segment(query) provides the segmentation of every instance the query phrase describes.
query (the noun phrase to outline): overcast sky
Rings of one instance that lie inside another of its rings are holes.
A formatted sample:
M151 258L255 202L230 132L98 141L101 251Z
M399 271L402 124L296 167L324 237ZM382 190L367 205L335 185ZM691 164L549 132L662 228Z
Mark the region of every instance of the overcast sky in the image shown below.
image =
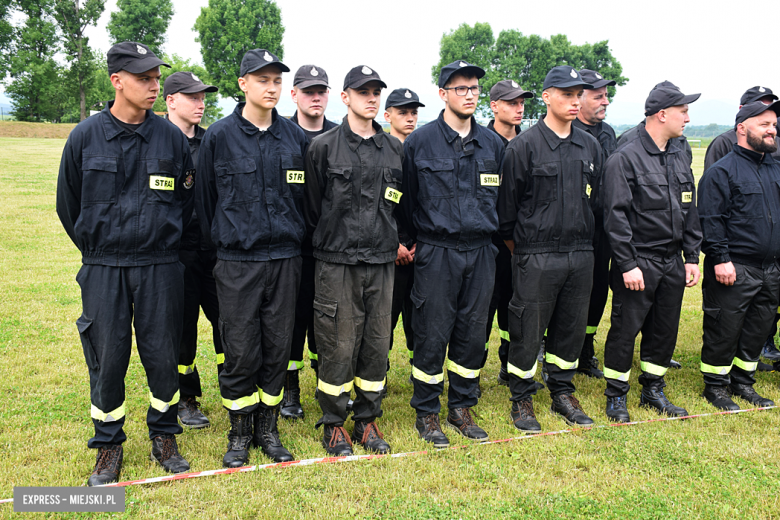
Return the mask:
M653 85L664 80L672 81L686 93L702 92L700 100L691 105L691 124L732 123L742 91L754 85L765 85L780 91L780 71L776 59L777 24L767 22L767 31L759 28L761 22L752 21L753 29L738 23L746 4L716 0L707 2L678 0L673 3L558 1L544 2L511 2L507 0L451 0L442 2L397 0L366 2L330 2L303 0L278 0L284 27L284 61L293 71L302 64L313 63L326 68L333 88L327 116L334 120L345 114L339 96L346 71L362 63L376 69L390 88L406 87L416 91L427 106L420 115L422 119L435 118L442 105L430 76L431 67L438 61L440 36L464 23L488 22L496 38L502 29L516 29L525 34L535 33L547 38L555 34L565 34L575 44L608 40L613 55L621 62L628 84L618 89L607 119L615 125L641 121L643 102ZM200 45L194 42L196 35L192 28L206 0L173 0L175 13L170 25L165 51L201 61ZM90 31L90 45L105 51L109 46L105 27L116 0L109 0L98 26ZM295 109L286 94L278 107L282 113ZM739 41L752 47L744 52L736 48ZM291 88L292 74L285 77L285 90Z

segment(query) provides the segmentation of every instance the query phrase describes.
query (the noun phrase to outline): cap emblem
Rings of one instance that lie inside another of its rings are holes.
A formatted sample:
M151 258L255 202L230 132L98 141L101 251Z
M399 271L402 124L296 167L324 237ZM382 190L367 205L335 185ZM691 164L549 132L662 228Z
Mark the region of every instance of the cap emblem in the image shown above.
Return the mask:
M193 73L191 73L191 76L194 81L199 82L200 82L200 79Z
M273 61L273 57L266 51L263 57L265 61Z
M147 53L148 51L140 45L137 45L137 52L142 55L148 54Z
M603 78L599 73L595 73L596 78L599 79L603 79Z
M317 67L312 67L311 72L310 70L310 75L315 77L319 75L319 73L316 68Z
M511 81L511 86L514 88L518 88L519 86L515 81Z
M573 69L570 72L570 76L573 78L577 78L578 76L577 72Z
M404 95L405 98L412 98L412 95L409 90L406 90L405 94Z
M763 87L759 87L758 92L761 92L762 93L766 91L767 90Z
M373 74L373 71L368 67L364 65L361 71L364 75L369 75Z
M467 65L467 63L462 61L459 62L459 67L466 67Z

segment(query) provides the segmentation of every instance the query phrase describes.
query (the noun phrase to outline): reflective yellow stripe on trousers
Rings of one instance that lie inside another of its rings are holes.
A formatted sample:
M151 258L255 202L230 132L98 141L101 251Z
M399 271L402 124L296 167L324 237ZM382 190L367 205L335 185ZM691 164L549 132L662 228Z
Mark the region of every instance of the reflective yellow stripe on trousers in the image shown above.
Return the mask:
M343 393L349 392L353 389L354 383L353 381L348 382L338 386L330 384L318 379L317 385L319 390L329 395L337 397Z
M578 368L578 359L572 362L568 362L557 356L548 352L545 352L545 359L548 363L553 364L557 366L563 370L570 370Z
M412 377L424 383L429 384L437 384L443 382L444 378L443 372L438 374L431 375L427 374L413 365L412 370Z
M194 371L195 364L193 363L194 364L188 366L184 365L178 365L178 371L180 374L187 375L192 374Z
M755 372L759 363L755 362L745 361L735 357L733 361L733 366L736 366L743 370L747 372Z
M468 379L473 379L478 378L480 373L480 369L469 369L457 364L450 360L448 360L447 367L448 370Z
M628 381L630 376L631 370L623 373L617 371L609 368L605 366L603 372L605 378L609 379L613 379L621 381L626 382Z
M715 366L706 364L702 361L700 367L701 372L714 374L717 375L725 375L729 374L731 369L733 365L723 366Z
M663 367L649 362L644 361L640 361L640 369L644 372L654 375L662 377L664 376L668 369L667 367Z
M507 364L507 371L512 374L516 375L522 379L529 379L533 378L536 372L538 363L534 360L533 366L530 370L524 371L515 366L510 363Z
M385 386L386 378L381 381L372 381L366 380L355 376L354 381L355 386L360 389L367 392L380 392Z
M94 405L91 405L91 417L96 420L104 422L113 422L119 420L125 416L125 401L120 406L113 410L107 413L102 411Z
M150 391L149 395L150 399L150 403L153 408L163 413L169 410L170 407L178 403L180 399L180 394L178 390L173 397L169 402L166 402L156 398Z
M260 397L257 391L252 394L235 400L231 400L223 397L222 399L223 405L230 410L234 411L244 409L259 403Z

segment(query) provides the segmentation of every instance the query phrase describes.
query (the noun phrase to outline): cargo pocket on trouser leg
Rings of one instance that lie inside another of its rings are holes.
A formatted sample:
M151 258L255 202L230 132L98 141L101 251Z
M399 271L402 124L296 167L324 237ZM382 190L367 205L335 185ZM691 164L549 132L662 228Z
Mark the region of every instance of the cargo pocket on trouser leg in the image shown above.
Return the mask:
M89 330L92 325L93 321L82 315L77 321L76 323L80 336L86 363L90 371L99 371L99 361L89 336Z

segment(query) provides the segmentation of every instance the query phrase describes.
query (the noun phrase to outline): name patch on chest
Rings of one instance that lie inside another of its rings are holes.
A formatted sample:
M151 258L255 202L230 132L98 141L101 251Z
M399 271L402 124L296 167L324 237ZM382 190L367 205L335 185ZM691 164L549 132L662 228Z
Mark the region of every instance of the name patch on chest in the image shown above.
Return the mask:
M691 203L692 201L692 192L682 192L681 197L682 203Z
M493 174L480 174L480 182L482 186L500 186L500 179L499 175Z
M175 184L175 179L171 177L168 177L152 175L150 178L150 189L156 190L173 191Z
M592 190L592 188L590 184L587 184L586 187L586 193L588 197L589 198L590 198Z
M399 203L400 199L403 193L390 187L387 187L384 195L385 199L389 200L395 203Z
M287 183L292 183L301 184L305 183L305 176L304 171L300 170L287 170Z

